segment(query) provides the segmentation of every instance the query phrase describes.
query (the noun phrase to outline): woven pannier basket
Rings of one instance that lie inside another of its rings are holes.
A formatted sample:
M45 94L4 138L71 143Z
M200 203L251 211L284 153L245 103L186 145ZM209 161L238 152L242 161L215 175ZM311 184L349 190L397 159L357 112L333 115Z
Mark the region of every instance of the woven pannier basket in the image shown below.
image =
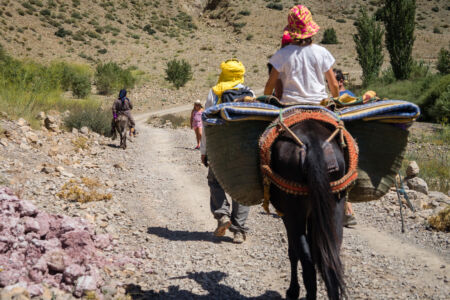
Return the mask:
M355 185L350 191L348 200L351 202L364 202L377 200L386 194L394 184L395 177L400 170L407 146L409 132L394 125L373 121L368 122L362 121L352 121L345 124L346 129L350 132L357 142L359 149L358 178Z
M241 204L249 206L254 205L261 204L263 199L263 190L262 179L259 167L259 160L258 141L260 136L271 122L265 121L241 121L237 122L228 122L222 125L205 126L206 144L207 152L209 163L218 181L225 191L236 201Z

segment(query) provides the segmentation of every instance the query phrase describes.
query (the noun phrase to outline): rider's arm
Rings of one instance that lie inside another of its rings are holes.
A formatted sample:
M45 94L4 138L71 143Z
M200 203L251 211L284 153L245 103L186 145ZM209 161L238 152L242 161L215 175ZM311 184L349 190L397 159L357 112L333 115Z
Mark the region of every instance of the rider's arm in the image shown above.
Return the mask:
M114 117L117 113L116 105L116 101L115 100L112 106L112 111Z
M273 67L270 73L269 78L266 83L264 91L264 95L272 95L274 89L275 89L279 74L279 72L274 68Z
M330 68L326 73L325 71L325 76L327 81L329 90L330 90L332 96L335 98L339 97L339 86L335 76L334 72L332 68Z
M130 100L127 98L129 103L129 106L130 110L133 109L133 106Z

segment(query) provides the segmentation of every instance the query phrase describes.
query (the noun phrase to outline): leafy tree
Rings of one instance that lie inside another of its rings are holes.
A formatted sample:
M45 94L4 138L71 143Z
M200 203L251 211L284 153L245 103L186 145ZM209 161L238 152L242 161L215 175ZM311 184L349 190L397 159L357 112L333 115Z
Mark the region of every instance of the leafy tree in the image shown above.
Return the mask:
M173 83L177 89L185 85L188 81L192 79L192 72L191 67L189 63L183 59L179 61L175 59L171 60L171 61L167 62L167 69L165 70L166 74L166 80Z
M437 66L437 70L441 73L445 75L446 74L450 74L450 51L444 48L441 48L438 57Z
M363 73L362 78L364 87L371 81L377 78L382 65L384 56L382 52L382 44L383 30L380 25L376 20L374 16L368 16L367 10L361 8L356 24L357 33L353 36L358 56L357 59L362 69Z
M103 64L99 64L96 69L95 78L96 83L98 92L101 94L109 95L118 90L122 88L133 88L136 82L136 80L133 76L130 69L122 69L120 66L113 62Z
M409 78L413 61L412 56L412 50L415 38L414 36L416 1L414 0L385 0L385 4L383 18L386 30L386 46L390 55L391 64L395 77L400 80Z

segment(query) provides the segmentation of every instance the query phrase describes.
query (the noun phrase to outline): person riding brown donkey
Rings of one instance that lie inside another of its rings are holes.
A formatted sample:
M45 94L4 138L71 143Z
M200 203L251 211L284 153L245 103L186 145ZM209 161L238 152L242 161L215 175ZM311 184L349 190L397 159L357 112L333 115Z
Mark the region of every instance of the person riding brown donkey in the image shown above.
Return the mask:
M119 115L124 115L128 118L130 129L130 136L132 133L136 136L135 122L131 114L131 110L133 109L133 105L128 97L126 97L127 93L125 89L120 90L118 98L114 102L112 107L113 119L111 125L111 129L112 139L114 140L117 136L115 128L115 122Z

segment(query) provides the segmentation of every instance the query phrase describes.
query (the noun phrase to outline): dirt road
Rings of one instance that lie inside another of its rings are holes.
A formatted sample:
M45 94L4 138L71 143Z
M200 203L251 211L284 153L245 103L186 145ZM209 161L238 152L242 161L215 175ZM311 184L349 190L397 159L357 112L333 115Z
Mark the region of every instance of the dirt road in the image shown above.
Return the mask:
M207 299L282 299L289 284L289 266L285 233L281 219L273 215L266 215L260 207L253 207L247 224L251 229L247 241L241 245L232 244L231 233L222 238L215 238L212 233L216 224L209 210L209 192L206 180L206 168L199 163L199 152L192 149L195 141L193 132L187 129L171 129L155 128L145 125L147 114L137 117L140 135L130 146L130 152L135 158L128 175L137 183L135 190L123 194L123 203L129 216L137 226L146 228L146 232L135 235L144 235L146 247L150 250L153 270L144 282L128 282L133 284L129 290L136 298ZM440 243L440 248L423 237L433 236L434 232L415 232L412 219L408 219L406 225L410 235L399 234L400 225L395 212L389 214L379 203L354 204L359 223L354 229L345 229L342 255L346 270L349 299L446 299L450 293L448 282L450 276L448 242ZM154 114L172 113L186 108L176 108L166 111L160 111ZM325 298L324 286L320 283L319 298ZM305 295L303 287L300 295Z

